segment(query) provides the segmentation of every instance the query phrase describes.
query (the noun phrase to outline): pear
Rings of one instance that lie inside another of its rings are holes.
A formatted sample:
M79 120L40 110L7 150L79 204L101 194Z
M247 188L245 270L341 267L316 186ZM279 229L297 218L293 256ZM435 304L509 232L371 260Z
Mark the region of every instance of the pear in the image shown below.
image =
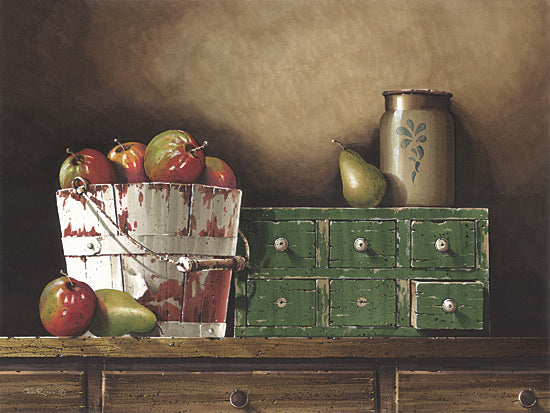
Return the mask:
M157 319L156 315L150 310L136 301L130 294L119 290L109 289L100 289L95 291L98 302L94 318L89 328L90 332L99 337L115 337L124 335L130 333L145 333L150 331L155 327Z
M378 206L385 196L387 185L385 177L381 171L375 166L367 162L354 150L345 148L341 142L334 140L333 141L341 146L342 150L339 157L339 164L342 183L343 195L350 206L361 208L368 208Z

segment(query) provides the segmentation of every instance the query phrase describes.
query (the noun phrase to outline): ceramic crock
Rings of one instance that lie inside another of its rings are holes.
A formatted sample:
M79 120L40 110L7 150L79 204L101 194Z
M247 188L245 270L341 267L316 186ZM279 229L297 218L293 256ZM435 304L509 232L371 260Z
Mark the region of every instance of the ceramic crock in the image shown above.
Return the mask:
M450 103L451 93L424 89L385 90L382 94L385 99L385 111L380 120L380 168L386 176L388 185L386 197L384 203L389 206L453 206L455 199L455 138L454 119L450 111Z

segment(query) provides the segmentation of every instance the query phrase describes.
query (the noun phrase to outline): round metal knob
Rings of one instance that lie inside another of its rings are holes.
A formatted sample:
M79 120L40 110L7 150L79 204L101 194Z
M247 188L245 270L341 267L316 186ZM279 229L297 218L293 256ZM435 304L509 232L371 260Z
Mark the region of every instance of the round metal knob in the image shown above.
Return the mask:
M450 298L448 298L444 300L441 307L445 313L454 313L457 309L457 305L456 301Z
M230 396L230 404L235 408L239 408L239 409L243 408L247 406L249 400L247 395L246 392L245 392L241 390L235 389Z
M355 251L362 253L367 251L368 247L369 247L368 242L366 239L361 237L362 238L357 238L354 242L353 246Z
M366 306L367 305L367 301L366 298L362 297L359 297L356 302L357 306L361 308Z
M280 237L275 240L274 245L275 250L279 252L283 252L287 251L289 247L289 243L287 239L283 237Z
M531 408L535 406L537 402L537 398L535 392L531 389L525 389L520 392L518 397L520 405L525 408Z
M444 238L438 238L435 242L435 249L439 252L446 252L449 250L450 244L448 239Z
M285 307L287 303L287 299L283 297L281 297L276 300L276 302L277 306L281 308Z

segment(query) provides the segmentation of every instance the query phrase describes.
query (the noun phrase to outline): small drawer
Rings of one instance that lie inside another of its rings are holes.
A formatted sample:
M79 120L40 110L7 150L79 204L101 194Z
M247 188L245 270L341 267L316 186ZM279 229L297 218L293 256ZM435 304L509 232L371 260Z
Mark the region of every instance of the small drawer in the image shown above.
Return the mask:
M312 279L304 280L263 280L247 280L247 296L248 300L247 313L247 324L253 326L308 326L315 325L316 315L316 281Z
M399 411L412 412L507 412L550 411L550 375L546 372L481 372L453 371L425 372L419 371L411 372L403 371L398 374L399 399L398 404Z
M332 280L330 283L330 324L337 326L394 326L396 323L396 288L394 280Z
M82 371L1 371L0 376L0 411L43 411L47 410L72 411L82 411L86 408L85 375Z
M411 267L424 268L430 267L439 268L470 268L475 267L476 259L475 255L476 249L475 238L475 221L462 220L430 221L412 221L411 226Z
M282 268L310 268L315 266L315 243L316 239L315 224L313 221L253 221L248 224L248 233L247 237L250 247L250 254L249 267L255 267Z
M379 220L371 220L367 221L330 221L330 267L335 268L387 268L395 266L396 262L396 222L391 220L387 221Z
M375 376L373 372L325 371L302 371L298 372L282 371L206 372L144 372L110 371L104 373L104 411L128 411L139 412L162 411L207 412L228 412L241 410L246 412L327 411L351 411L374 412L376 408L375 391Z
M445 329L478 330L483 329L484 300L484 286L482 282L437 282L411 281L411 325L417 329Z

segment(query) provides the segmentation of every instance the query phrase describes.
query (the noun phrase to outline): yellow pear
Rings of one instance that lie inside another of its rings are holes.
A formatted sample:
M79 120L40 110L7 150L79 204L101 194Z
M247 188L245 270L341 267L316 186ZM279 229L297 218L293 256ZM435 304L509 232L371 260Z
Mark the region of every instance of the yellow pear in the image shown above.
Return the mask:
M340 176L341 174L343 196L351 207L368 208L378 206L385 196L387 185L385 177L381 171L375 166L367 162L354 150L345 148L343 144L336 140L332 140L341 146L342 150L339 156Z
M150 331L155 327L157 319L156 315L150 310L136 301L130 294L119 290L109 289L100 289L95 291L98 301L95 316L89 328L90 332L99 337L115 337L124 335L128 333L146 333Z

